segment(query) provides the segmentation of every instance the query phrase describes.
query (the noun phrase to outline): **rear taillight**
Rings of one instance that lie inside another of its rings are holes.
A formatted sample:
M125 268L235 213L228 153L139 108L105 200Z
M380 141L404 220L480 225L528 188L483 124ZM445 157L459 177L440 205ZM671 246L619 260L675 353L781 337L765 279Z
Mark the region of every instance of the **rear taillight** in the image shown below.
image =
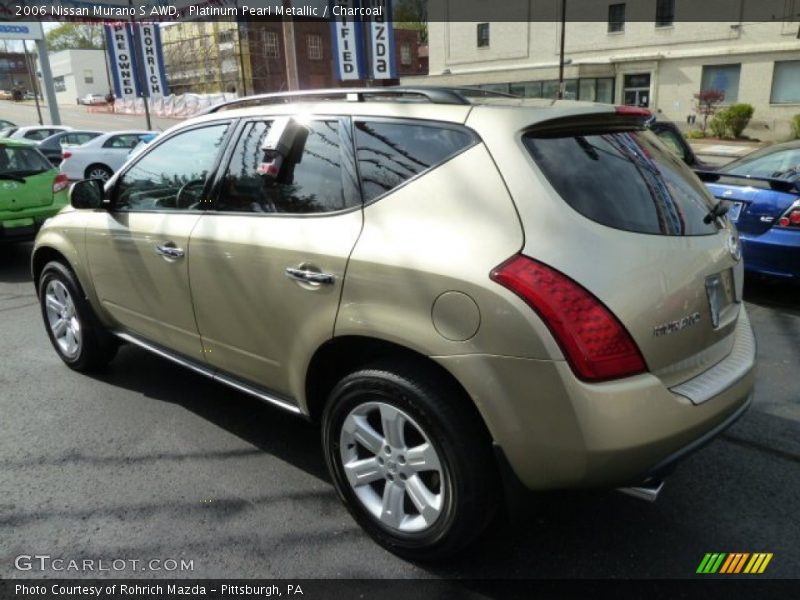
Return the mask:
M71 157L72 156L72 152L68 151L64 150L66 151L62 151L62 159L67 159Z
M516 255L491 272L491 279L508 288L519 296L540 315L557 341L576 375L583 380L595 382L631 376L646 371L646 365L638 347L622 324L593 294L563 274L541 263L523 255Z
M784 228L800 229L800 203L795 203L778 219L777 226Z
M55 178L53 182L52 191L54 194L59 192L67 188L69 184L67 175L60 173Z
M652 112L647 108L632 106L618 105L614 107L617 114L635 116L648 117L652 116Z

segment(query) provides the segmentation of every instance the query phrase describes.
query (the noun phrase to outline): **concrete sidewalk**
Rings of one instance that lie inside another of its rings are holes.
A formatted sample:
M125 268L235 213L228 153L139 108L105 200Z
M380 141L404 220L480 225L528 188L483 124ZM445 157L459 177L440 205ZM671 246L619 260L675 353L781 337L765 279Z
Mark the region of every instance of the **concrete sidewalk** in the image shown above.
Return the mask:
M733 141L713 139L700 139L698 140L687 140L695 153L702 156L714 156L722 158L726 158L735 159L768 145L769 143L748 141Z

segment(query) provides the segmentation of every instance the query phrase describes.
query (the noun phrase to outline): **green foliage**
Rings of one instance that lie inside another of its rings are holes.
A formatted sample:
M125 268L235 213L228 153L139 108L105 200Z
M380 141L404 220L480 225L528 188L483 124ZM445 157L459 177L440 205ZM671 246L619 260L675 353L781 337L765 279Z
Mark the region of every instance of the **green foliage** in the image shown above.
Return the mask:
M702 130L698 129L695 129L688 131L685 135L686 138L691 139L702 139L706 136L705 135Z
M793 116L791 123L793 133L795 139L800 139L800 113Z
M102 25L97 24L75 23L62 23L46 33L46 41L48 49L52 52L68 49L102 49L104 46Z
M754 113L753 105L741 103L732 105L717 113L709 124L712 134L720 138L731 139L736 139L740 138L742 133L747 126Z
M411 29L419 32L422 43L427 43L428 39L427 23L428 19L427 10L427 6L428 0L398 0L393 6L393 11L394 25L399 28L404 29Z

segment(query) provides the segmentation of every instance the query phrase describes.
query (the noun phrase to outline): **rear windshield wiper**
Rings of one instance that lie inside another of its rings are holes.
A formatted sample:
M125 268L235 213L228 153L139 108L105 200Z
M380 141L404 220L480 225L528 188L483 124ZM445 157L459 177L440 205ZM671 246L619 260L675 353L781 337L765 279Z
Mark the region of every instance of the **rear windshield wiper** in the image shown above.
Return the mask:
M11 180L22 183L26 183L26 179L25 178L18 175L10 174L0 173L0 180Z
M715 220L720 217L724 216L729 210L730 206L727 202L723 201L718 201L708 212L703 219L704 224L711 224Z

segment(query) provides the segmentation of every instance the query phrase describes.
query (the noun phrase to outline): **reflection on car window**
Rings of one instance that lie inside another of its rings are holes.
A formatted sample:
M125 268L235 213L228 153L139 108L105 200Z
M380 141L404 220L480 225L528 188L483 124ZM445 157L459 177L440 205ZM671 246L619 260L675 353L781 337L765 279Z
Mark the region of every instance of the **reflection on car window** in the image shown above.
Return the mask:
M656 131L656 134L663 143L678 157L684 160L686 159L684 152L684 150L676 138L674 132L666 130Z
M44 172L51 169L52 165L33 148L15 147L11 147L0 144L0 174L24 177Z
M684 162L664 148L650 131L629 131L602 134L555 137L537 137L533 134L524 135L524 143L547 179L563 200L584 216L604 225L633 232L676 236L713 234L717 227L703 221L714 201L709 193Z
M218 124L177 134L154 149L131 167L121 178L116 188L114 205L116 209L137 211L148 210L183 210L200 208L204 188L209 174L213 168L228 126L227 124Z
M258 170L263 160L262 141L270 129L271 123L260 121L247 124L237 144L223 182L217 210L230 211L268 213L289 213L294 214L331 212L347 208L359 199L347 198L343 189L338 121L310 121L305 124L301 134L296 137L288 156L284 158L277 179L260 174Z
M724 172L737 175L756 177L795 179L800 175L800 148L772 152L749 160L745 158L738 164L725 168Z
M126 135L111 136L103 145L103 147L108 148L127 149L131 149L137 145L141 136L140 134L124 134Z
M475 138L467 131L430 125L421 125L400 123L360 121L356 123L356 132L355 139L364 200L369 201L393 189L416 175L441 163L471 145Z

